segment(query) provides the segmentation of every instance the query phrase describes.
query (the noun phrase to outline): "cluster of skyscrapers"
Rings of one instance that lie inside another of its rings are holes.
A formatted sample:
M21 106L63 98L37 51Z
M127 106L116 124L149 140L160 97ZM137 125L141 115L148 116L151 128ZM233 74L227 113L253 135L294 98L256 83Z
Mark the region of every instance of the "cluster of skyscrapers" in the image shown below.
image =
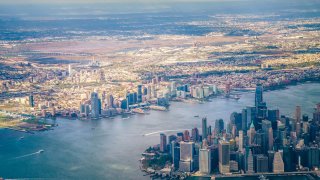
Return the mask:
M202 118L202 135L197 128L192 129L191 134L188 130L172 135L167 138L165 134L160 134L160 151L166 154L170 154L172 158L172 166L176 171L187 172L195 172L197 171L203 174L221 173L219 174L239 173L243 174L264 173L270 172L277 173L316 170L320 165L320 136L319 132L320 124L320 104L317 105L312 118L301 114L301 107L297 106L293 118L281 116L278 109L268 109L263 99L263 87L258 84L255 93L255 106L243 109L241 113L235 112L231 114L229 123L225 126L223 119L216 120L214 129L209 125L206 118Z

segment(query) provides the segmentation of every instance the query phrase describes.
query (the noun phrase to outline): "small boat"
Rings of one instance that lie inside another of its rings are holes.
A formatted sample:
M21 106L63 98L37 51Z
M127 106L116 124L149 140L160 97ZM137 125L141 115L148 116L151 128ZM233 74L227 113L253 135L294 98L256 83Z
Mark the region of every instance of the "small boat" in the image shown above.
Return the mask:
M194 117L199 117L199 115L195 115Z
M24 139L24 136L23 136L18 139L20 140Z
M45 151L42 149L37 152L39 153L43 153Z

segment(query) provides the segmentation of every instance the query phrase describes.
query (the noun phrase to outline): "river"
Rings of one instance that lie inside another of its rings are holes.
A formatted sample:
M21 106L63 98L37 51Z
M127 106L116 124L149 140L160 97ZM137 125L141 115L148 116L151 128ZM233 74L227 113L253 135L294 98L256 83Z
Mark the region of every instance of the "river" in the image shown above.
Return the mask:
M193 104L177 102L172 102L168 112L156 111L151 111L149 115L134 115L127 119L123 119L119 116L112 119L88 120L74 120L57 118L56 122L60 125L53 130L31 134L22 133L4 129L0 129L0 176L7 178L42 178L65 179L150 179L139 170L139 160L143 151L150 146L159 143L159 134L154 132L168 130L191 129L195 127L201 128L201 117L206 116L208 119L208 124L214 126L215 119L222 118L227 122L231 113L235 111L239 112L246 106L252 106L254 102L254 92L242 93L240 100L227 99L221 98L213 98L212 102L208 102L203 104ZM302 112L307 114L311 117L315 104L320 102L320 83L305 83L289 87L285 89L264 92L264 98L269 108L279 108L281 114L290 115L293 113L296 105L302 106ZM44 153L37 153L43 148ZM199 115L199 118L195 118L194 115ZM151 135L142 136L150 133ZM23 135L24 139L20 139Z

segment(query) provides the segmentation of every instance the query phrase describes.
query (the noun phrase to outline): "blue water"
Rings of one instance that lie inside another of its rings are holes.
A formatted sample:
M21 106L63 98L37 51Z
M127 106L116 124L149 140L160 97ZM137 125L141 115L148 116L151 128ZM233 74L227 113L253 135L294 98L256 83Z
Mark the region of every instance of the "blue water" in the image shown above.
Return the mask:
M56 122L60 125L51 131L39 132L33 134L29 134L2 129L0 131L0 176L7 178L42 178L65 179L148 179L139 169L139 160L142 152L149 146L159 143L159 133L146 136L141 135L164 130L189 129L196 127L201 128L201 116L207 116L208 120L208 124L214 126L215 119L222 118L228 122L231 113L235 111L240 112L243 107L253 105L254 93L244 93L239 101L229 99L215 98L210 102L202 104L172 103L169 112L153 111L148 115L134 115L127 119L122 119L120 116L113 119L106 119L87 121L63 119L57 119ZM303 113L311 114L316 103L320 102L320 83L307 83L295 86L291 86L287 89L266 92L264 97L267 103L269 108L280 108L281 114L293 114L296 105L301 105ZM41 149L46 150L42 153L36 153ZM194 115L201 115L196 119ZM25 139L19 140L23 135Z

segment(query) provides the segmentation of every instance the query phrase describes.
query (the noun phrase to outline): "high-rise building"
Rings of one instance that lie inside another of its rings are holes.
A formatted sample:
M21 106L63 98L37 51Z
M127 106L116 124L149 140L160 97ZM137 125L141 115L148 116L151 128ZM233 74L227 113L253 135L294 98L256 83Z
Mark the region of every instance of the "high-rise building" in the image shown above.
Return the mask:
M239 132L239 151L242 152L243 152L243 146L244 148L243 144L244 140L243 142L244 138L243 140L243 132L241 129Z
M300 106L296 106L295 115L295 123L302 121L301 120L301 107Z
M137 103L141 103L142 101L142 85L138 85L137 99Z
M183 134L184 140L185 141L190 141L190 134L188 130L185 130Z
M249 148L249 151L247 157L247 169L246 173L250 174L254 173L254 162L252 152Z
M160 135L160 151L162 152L166 152L167 142L166 143L167 139L166 141L166 135L162 133Z
M268 157L265 156L261 154L260 154L256 156L256 171L257 173L261 173L268 172L269 168L268 170Z
M242 129L245 134L246 134L247 130L247 109L243 109L241 115L242 113L242 122L241 120L242 124Z
M194 142L198 142L200 140L199 135L199 131L196 127L192 129L192 133L191 134L192 136L191 137Z
M284 163L281 155L280 152L275 152L274 156L273 165L273 172L276 173L283 173L284 171Z
M114 106L114 99L112 95L111 94L107 96L107 104L109 108L113 108Z
M199 152L199 168L200 172L206 174L210 174L211 170L211 150L209 149L200 149Z
M172 152L172 159L173 165L176 170L179 169L180 155L180 148L179 143L178 143L174 141L171 142Z
M34 107L34 96L31 94L29 97L29 105L30 107Z
M202 118L202 137L203 139L208 137L206 136L208 135L207 132L207 118Z
M72 74L72 67L70 63L68 66L68 73L70 77Z
M256 132L255 129L253 122L252 122L250 126L250 130L249 128L247 135L248 133L249 140L248 144L250 145L254 144L254 140Z
M187 142L181 141L180 144L180 158L179 169L184 172L189 172L193 171L194 152L194 148L195 146L194 142Z
M221 141L223 140L219 141L219 170L221 174L229 173L230 171L230 143L225 141Z
M255 107L257 108L259 104L261 104L263 101L263 86L261 84L257 84L256 86L255 95Z
M99 112L100 114L101 109L98 108L102 106L100 105L99 107L99 101L98 94L96 92L92 92L91 95L91 117L94 118L98 118L99 116Z
M221 133L224 129L224 123L223 119L217 119L215 122L215 129L216 133Z

